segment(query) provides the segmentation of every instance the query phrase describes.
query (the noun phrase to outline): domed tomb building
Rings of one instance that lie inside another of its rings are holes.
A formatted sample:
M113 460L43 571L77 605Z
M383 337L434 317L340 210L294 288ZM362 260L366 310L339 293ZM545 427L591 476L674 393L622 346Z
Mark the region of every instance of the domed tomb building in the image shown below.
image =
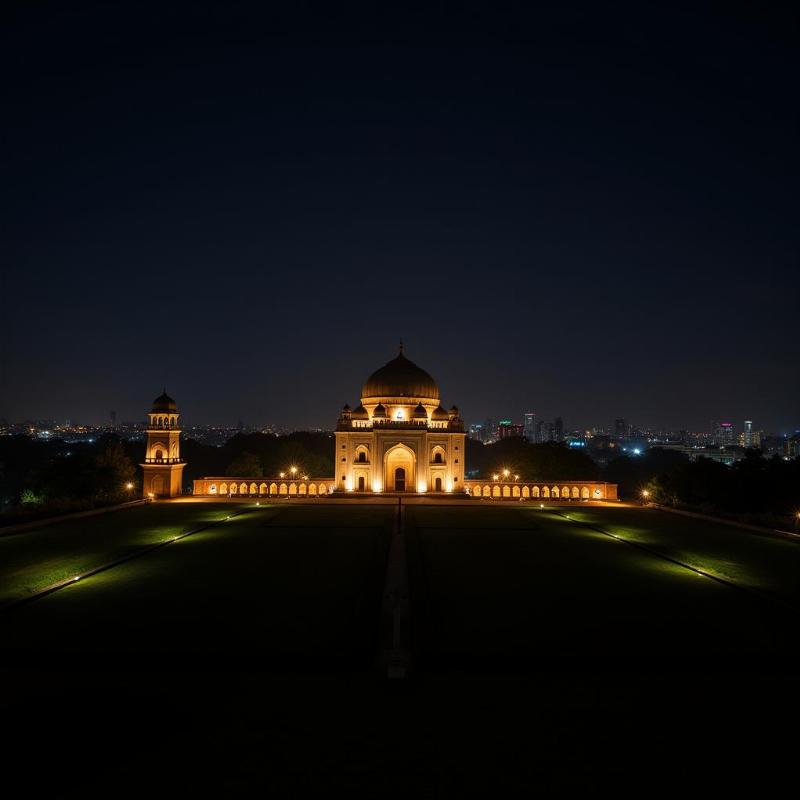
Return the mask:
M464 490L465 431L463 422L455 405L447 411L441 404L439 387L431 375L407 358L401 345L398 356L373 373L363 386L359 405L354 409L345 404L336 427L335 484L337 491L356 492L451 492Z

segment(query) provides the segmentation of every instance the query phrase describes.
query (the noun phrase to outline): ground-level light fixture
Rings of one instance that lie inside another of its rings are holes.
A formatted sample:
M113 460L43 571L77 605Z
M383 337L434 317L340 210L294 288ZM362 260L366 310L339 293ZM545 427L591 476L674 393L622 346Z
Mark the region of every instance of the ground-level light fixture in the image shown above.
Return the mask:
M648 498L650 494L649 490L645 490L647 489L643 490L642 491L641 493L643 498Z
M133 484L132 482L128 482L127 484L126 482L126 489L130 490L133 488Z

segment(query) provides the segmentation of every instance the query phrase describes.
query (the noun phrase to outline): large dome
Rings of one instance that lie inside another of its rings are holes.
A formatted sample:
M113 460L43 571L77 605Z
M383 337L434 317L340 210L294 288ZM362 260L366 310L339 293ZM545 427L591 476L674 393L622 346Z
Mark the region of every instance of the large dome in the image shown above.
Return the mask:
M365 383L362 390L362 398L382 398L407 397L433 399L439 400L439 388L430 374L405 357L401 346L399 355L372 374Z

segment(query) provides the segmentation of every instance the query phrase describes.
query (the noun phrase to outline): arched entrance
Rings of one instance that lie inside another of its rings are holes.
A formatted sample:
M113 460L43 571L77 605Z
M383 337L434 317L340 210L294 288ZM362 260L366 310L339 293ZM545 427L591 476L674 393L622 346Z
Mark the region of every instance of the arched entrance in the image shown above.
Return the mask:
M434 485L434 491L439 492L443 491L442 490L442 478L438 476L435 478Z
M151 493L156 496L161 496L165 493L164 490L164 481L163 476L157 474L152 478L151 485Z
M415 472L416 458L414 451L405 444L397 444L386 452L384 459L384 485L386 491L416 491L416 476Z
M365 477L363 476L359 476L358 479L358 491L363 493L366 489Z

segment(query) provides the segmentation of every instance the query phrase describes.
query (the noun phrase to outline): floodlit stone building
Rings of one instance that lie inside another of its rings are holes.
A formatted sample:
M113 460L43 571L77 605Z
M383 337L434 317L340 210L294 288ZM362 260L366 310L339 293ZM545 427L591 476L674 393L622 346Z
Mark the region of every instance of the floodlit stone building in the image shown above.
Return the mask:
M441 405L439 388L431 375L404 356L402 344L398 356L372 374L362 388L359 405L353 410L346 404L341 412L335 432L335 486L338 491L377 492L425 492L448 493L464 490L464 427L456 405L447 410Z
M205 477L194 481L194 495L207 497L276 496L313 498L335 494L356 496L375 493L416 493L436 496L461 495L490 500L616 500L616 485L593 481L526 482L517 476L496 475L490 480L465 480L465 428L456 405L447 409L442 405L439 387L431 375L406 357L401 344L399 355L369 376L362 388L357 406L344 405L335 428L334 476L322 478L305 476L300 466L290 466L276 477Z
M173 497L182 494L182 476L185 463L180 457L180 438L179 415L175 401L165 392L154 401L149 417L145 461L141 466L143 470L143 493L145 497Z

